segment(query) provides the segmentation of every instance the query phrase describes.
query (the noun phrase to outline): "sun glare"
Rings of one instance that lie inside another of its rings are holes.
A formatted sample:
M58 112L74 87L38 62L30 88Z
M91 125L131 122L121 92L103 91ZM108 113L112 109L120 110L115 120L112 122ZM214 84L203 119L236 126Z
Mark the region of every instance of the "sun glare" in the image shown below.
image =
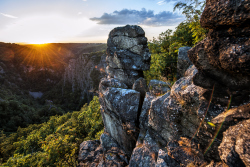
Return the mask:
M51 43L54 41L44 40L35 40L27 42L30 44L40 44L38 45L44 44Z

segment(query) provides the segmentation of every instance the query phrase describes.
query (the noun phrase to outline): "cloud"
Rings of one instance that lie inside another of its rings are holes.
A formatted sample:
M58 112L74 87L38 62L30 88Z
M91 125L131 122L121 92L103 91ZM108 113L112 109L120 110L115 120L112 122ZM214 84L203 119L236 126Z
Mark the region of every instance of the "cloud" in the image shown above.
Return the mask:
M162 1L158 1L157 4L159 5L163 5L167 3L174 2L174 4L177 4L177 2L183 2L183 3L187 1L185 0L160 0Z
M153 10L147 10L144 8L142 8L141 11L135 10L124 9L120 11L114 11L113 13L107 14L109 13L105 13L100 17L89 18L91 19L89 20L95 21L99 24L115 24L119 25L130 24L136 24L150 26L169 26L176 25L181 22L184 18L184 17L168 11L164 11L157 14L156 13L155 15Z
M82 1L86 1L88 0L84 0Z
M158 5L162 5L166 3L165 1L161 1L157 2Z
M1 13L0 14L6 17L12 18L15 19L19 17L17 17L12 15Z

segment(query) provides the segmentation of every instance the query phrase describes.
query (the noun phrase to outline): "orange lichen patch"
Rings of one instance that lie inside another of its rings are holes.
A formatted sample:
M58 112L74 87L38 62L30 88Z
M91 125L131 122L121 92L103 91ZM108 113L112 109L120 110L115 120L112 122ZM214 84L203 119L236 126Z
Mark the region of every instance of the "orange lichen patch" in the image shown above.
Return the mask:
M181 140L179 141L178 142L180 146L182 146L186 144Z
M99 72L104 72L106 71L102 68L98 69L101 71Z
M143 144L139 144L135 147L140 148L144 145Z
M156 154L155 153L151 153L152 160L153 158L156 162Z
M161 93L155 93L155 96L160 96L164 94Z
M193 149L190 147L182 147L182 150L188 155L192 156L193 155L197 155L197 152Z
M187 85L183 85L182 87L182 91L183 90L187 88Z
M99 95L102 99L104 96L104 94L103 93L99 93Z
M197 167L193 162L189 162L191 163L187 164L187 167Z
M182 106L184 106L186 102L182 99L180 101L179 99L179 104Z

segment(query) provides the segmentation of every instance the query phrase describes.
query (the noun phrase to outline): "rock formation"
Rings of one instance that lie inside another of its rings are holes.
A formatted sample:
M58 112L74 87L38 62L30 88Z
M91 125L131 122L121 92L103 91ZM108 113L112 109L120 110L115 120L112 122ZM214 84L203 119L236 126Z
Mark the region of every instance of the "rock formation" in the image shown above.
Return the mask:
M108 152L116 148L122 152L123 152L124 156L122 164L127 165L130 156L135 146L139 131L139 118L144 97L147 90L146 82L143 78L143 70L149 70L150 54L147 45L147 38L145 37L145 33L141 27L137 26L130 26L128 25L124 27L119 27L112 30L109 35L107 53L106 61L107 63L106 71L108 76L102 79L99 86L101 109L103 119L105 127L104 133L101 138L101 146L97 146L103 150L102 155L102 161L108 162ZM82 144L81 151L91 145L87 142ZM86 161L86 158L79 158L80 162ZM119 157L121 157L117 150L114 154ZM117 160L113 161L121 165L121 163ZM116 144L110 144L111 139ZM110 159L114 160L114 157ZM97 157L92 159L98 159Z
M202 26L210 29L207 38L188 51L188 55L193 65L188 64L184 69L179 68L180 77L172 86L168 83L152 79L147 87L141 71L148 69L150 59L143 30L136 26L119 27L111 31L108 41L107 58L107 67L108 77L101 80L99 88L100 94L101 110L106 131L102 134L100 141L86 141L82 143L79 155L80 166L88 165L109 166L115 165L119 166L144 167L154 166L159 167L167 166L171 167L196 166L203 166L212 167L227 166L231 167L238 166L250 166L249 159L250 155L249 146L250 95L249 46L250 19L249 15L250 11L249 0L241 1L225 0L221 1L207 0L205 9L201 19ZM189 61L187 57L183 59L180 55L178 62Z
M141 27L137 26L126 26L124 27L119 27L114 29L110 32L108 41L107 58L106 57L107 63L107 72L109 78L119 78L119 80L123 82L131 89L133 84L138 78L143 77L143 71L149 69L150 65L150 59L151 55L149 54L149 50L147 46L147 38L145 37L145 33Z
M250 86L250 38L249 40L250 32L249 25L250 27L250 17L249 10L250 12L249 0L240 1L230 0L217 1L207 0L206 6L201 18L201 24L204 28L208 28L209 32L206 39L199 43L189 51L189 58L199 70L194 79L195 84L210 90L215 86L214 99L221 103L227 103L230 96L234 99L232 100L233 104L237 105L249 99L250 89L249 84Z
M223 134L223 139L218 149L220 154L220 158L227 164L230 166L237 167L245 166L249 167L250 165L250 135L249 137L250 131L250 119L246 120L238 123L237 125L229 127Z
M179 79L184 76L185 72L190 65L193 65L189 58L188 59L187 51L191 49L191 47L180 47L178 53L177 69L177 79Z
M143 93L145 96L145 82L143 78L143 70L149 70L150 56L147 46L147 39L142 28L138 26L130 26L128 25L124 27L119 27L112 30L109 35L107 53L106 62L107 60L107 66L106 70L109 77L103 79L100 83L99 92L100 90L100 99L102 115L105 127L105 132L111 135L126 152L127 154L131 154L136 142L139 131L138 128L138 118L140 114L140 101L144 99ZM132 87L136 90L131 89Z

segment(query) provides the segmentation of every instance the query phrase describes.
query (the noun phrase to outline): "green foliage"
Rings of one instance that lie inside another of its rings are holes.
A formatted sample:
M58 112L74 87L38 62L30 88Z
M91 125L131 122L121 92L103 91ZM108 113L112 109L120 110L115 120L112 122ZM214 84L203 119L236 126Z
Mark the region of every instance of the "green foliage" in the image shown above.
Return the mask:
M102 119L100 109L99 99L96 95L93 100L91 102L87 108L86 109L86 104L81 110L81 112L79 116L78 115L78 119L84 126L79 129L79 131L84 130L85 132L86 133L85 136L86 136L85 140L90 140L97 137L96 134L101 130L103 126L102 123ZM80 132L83 133L85 133L84 132ZM86 130L87 128L87 132Z
M61 115L65 113L65 109L64 111L60 106L61 105L49 104L42 104L33 98L27 93L24 92L26 91L20 92L20 95L18 94L19 92L14 91L9 88L3 85L0 89L0 130L3 130L5 133L10 132L14 132L20 127L24 128L31 124L39 124L45 122L49 120L50 116L57 115Z
M182 15L183 13L186 17L188 21L192 21L192 20L195 15L200 16L202 13L204 9L205 5L205 0L187 0L184 2L179 2L175 5L174 10L178 9L182 9Z
M150 70L146 71L144 71L144 75L148 83L151 79L164 80L163 78L167 77L169 81L170 80L175 80L175 75L174 75L176 71L175 62L176 64L176 57L172 57L167 53L161 53L157 54L152 54L151 57L151 63Z
M14 132L20 127L24 128L31 124L39 124L48 121L50 116L57 115L61 115L69 111L80 110L83 104L90 102L93 97L93 93L88 92L84 94L76 87L74 92L72 92L72 85L67 82L63 82L62 76L64 66L68 58L64 53L70 50L77 56L79 52L92 51L99 51L90 54L89 60L93 61L95 65L99 63L104 52L98 50L106 48L105 44L49 44L47 48L41 48L30 45L23 45L0 43L0 70L5 71L0 73L0 130L3 130L5 133ZM46 51L52 58L51 63L54 63L50 68L49 64L44 64L44 68L40 66L39 59L43 55L43 51ZM94 89L98 89L99 80L101 75L97 69L94 69L90 75L93 81ZM41 99L35 99L29 95L29 91L40 91L44 93ZM59 60L58 56L62 56ZM47 101L51 101L51 103L47 103Z
M172 81L172 82L176 80L176 76L175 78L177 67L178 49L183 46L191 46L193 42L193 39L191 31L187 23L182 23L177 26L175 31L173 33L172 30L168 30L160 34L157 40L154 38L148 45L150 52L152 53L151 58L151 63L150 70L144 72L145 77L148 82L152 79L165 80Z
M193 20L194 21L189 22L189 29L190 27L192 34L192 38L193 36L194 40L193 44L196 44L201 41L205 38L208 31L208 30L205 29L201 27L201 25L199 19L200 19L198 15L194 15Z
M176 28L175 32L173 34L173 40L175 44L178 44L176 48L175 49L175 53L179 52L176 49L178 48L179 50L178 45L181 46L192 46L194 43L194 38L192 34L192 31L190 27L190 23L186 22L181 22Z
M68 82L63 83L63 81L60 81L52 90L45 93L44 94L40 100L41 105L42 104L46 104L46 101L51 100L54 106L59 106L63 110L67 112L68 111L76 110L80 110L81 106L83 106L83 104L88 103L87 98L82 98L81 90L77 89L76 88L74 92L72 92L72 85Z
M100 112L100 106L98 97L95 96L88 106L85 104L80 111L76 111L59 116L52 116L48 122L37 125L31 125L26 128L19 128L16 133L12 133L11 135L7 136L3 133L1 133L0 138L0 151L1 159L4 163L1 164L4 166L21 166L19 167L28 166L77 166L77 155L79 151L79 146L81 142L85 140L89 140L98 139L103 131L103 125Z
M99 137L103 131L103 126L100 114L98 98L97 97L90 103L90 107L86 105L81 110L81 106L90 101L94 95L88 96L88 101L85 94L81 94L80 90L76 88L72 93L72 86L70 83L59 81L63 75L64 66L71 58L75 58L80 54L93 51L88 60L98 64L105 51L99 51L106 48L106 44L50 44L48 48L40 49L31 45L23 46L13 44L0 43L0 69L5 72L0 74L0 163L0 167L3 163L7 166L75 166L79 145L83 139L95 139ZM44 94L41 99L35 99L29 95L29 91L42 91ZM97 69L90 74L97 89L99 81L97 76L101 74ZM44 63L46 56L42 52L45 51L51 56L51 61L45 60L49 63ZM71 57L68 57L68 50L72 51ZM81 112L85 112L86 116L82 115L78 118ZM40 60L43 56L43 61ZM49 52L51 50L56 52ZM67 114L64 113L71 112Z
M52 104L48 104L42 105L35 100L27 94L23 92L20 93L21 95L16 94L19 92L16 92L5 86L0 87L0 130L4 130L6 132L15 132L18 128L19 127L26 127L30 124L38 124L49 120L49 117L53 115L61 115L66 112L59 107L58 107Z
M175 5L174 10L178 9L181 10L182 10L182 15L183 13L186 17L186 22L190 25L188 25L191 30L192 36L194 38L193 43L194 45L205 38L206 36L207 30L201 27L200 22L200 17L204 9L205 5L205 1L203 0L187 0L186 3L182 2L179 2Z
M154 38L148 45L150 52L152 53L151 58L151 63L150 70L144 72L144 75L148 83L152 79L156 79L166 81L174 82L176 79L177 61L179 48L184 46L188 46L192 47L193 46L206 37L207 30L201 27L199 20L205 4L205 1L193 0L189 0L185 2L187 3L179 2L177 3L174 9L183 9L182 13L186 16L186 20L179 24L176 28L174 32L172 30L168 30L160 34L158 38Z

